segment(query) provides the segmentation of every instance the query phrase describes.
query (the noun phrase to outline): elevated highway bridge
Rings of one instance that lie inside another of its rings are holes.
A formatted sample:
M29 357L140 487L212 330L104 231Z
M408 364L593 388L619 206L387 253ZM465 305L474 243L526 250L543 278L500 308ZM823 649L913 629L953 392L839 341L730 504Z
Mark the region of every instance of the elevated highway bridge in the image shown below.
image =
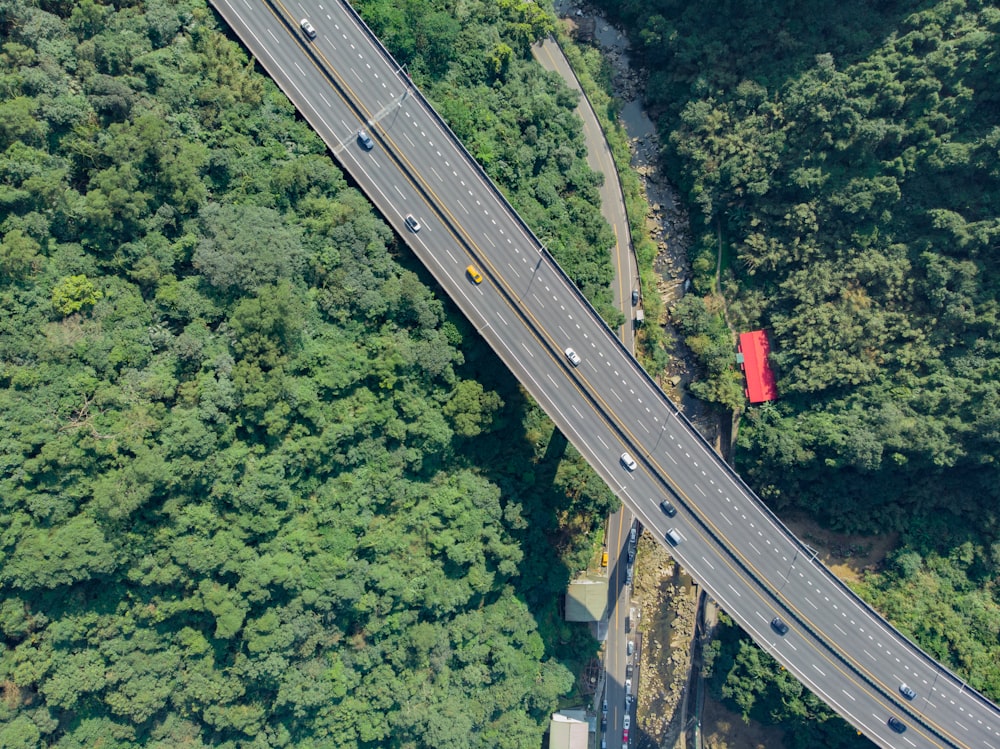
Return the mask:
M942 747L1000 749L1000 710L901 634L845 586L765 506L697 432L609 329L359 16L345 0L212 0L214 7L329 147L330 151L412 249L448 295L561 430L625 504L761 647L861 732L883 747ZM664 498L678 509L672 518L659 509ZM374 140L369 150L357 135L362 128Z

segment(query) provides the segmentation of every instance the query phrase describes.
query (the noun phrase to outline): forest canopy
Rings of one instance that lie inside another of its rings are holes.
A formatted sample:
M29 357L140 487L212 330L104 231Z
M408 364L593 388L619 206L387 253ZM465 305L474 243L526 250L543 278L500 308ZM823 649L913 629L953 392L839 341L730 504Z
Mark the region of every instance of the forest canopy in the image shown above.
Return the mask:
M555 603L570 574L591 554L589 530L615 500L504 370L332 162L321 143L201 0L149 0L117 3L12 0L0 4L0 483L0 746L12 747L537 747L548 715L575 686L571 669L595 651L588 633L560 624ZM549 233L575 277L600 305L611 270L600 251L608 233L594 209L596 177L586 168L573 96L529 61L528 44L546 25L524 2L407 5L403 17L378 20L374 2L364 9L400 46L401 54L455 122L476 133L475 149L526 213Z
M998 251L1000 247L1000 97L993 73L1000 57L1000 11L992 3L963 0L929 3L728 2L724 13L712 2L605 3L608 12L635 29L632 41L649 74L647 96L660 114L666 140L665 162L693 203L696 286L709 292L721 250L729 320L740 329L762 326L770 331L781 399L773 406L750 410L741 427L741 463L776 506L804 505L839 526L900 528L911 514L944 508L979 519L985 498L1000 500L996 456L1000 443L1000 352L997 335ZM726 385L702 388L732 406ZM695 333L712 331L707 321Z
M837 529L873 533L900 530L900 546L856 587L913 639L994 699L1000 698L997 643L1000 632L1000 474L1000 339L997 325L1000 266L1000 93L995 74L1000 58L1000 11L994 3L972 0L866 2L654 0L596 0L600 7L628 30L634 58L645 67L647 102L659 118L664 164L692 207L694 292L675 308L679 326L701 361L703 379L694 392L726 408L743 411L735 456L737 467L775 509L801 508ZM728 637L717 669L719 690L747 715L768 715L794 724L795 745L833 745L828 723L767 658ZM780 399L751 409L733 388L732 331L761 327L769 331Z

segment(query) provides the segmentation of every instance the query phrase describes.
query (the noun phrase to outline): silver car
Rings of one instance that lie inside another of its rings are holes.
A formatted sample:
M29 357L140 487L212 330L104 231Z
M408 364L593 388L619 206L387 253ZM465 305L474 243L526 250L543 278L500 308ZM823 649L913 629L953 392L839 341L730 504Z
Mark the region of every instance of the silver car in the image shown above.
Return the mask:
M637 468L637 464L633 457L629 453L625 452L621 454L620 459L625 468L631 472L634 472Z

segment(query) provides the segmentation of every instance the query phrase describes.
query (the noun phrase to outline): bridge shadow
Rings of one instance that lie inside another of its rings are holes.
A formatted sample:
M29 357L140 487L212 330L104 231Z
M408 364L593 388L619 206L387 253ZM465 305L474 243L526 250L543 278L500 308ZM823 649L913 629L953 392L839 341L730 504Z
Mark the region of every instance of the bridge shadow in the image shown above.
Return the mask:
M600 533L607 512L617 501L562 433L549 420L507 368L411 252L396 252L395 260L418 276L444 303L448 321L459 330L464 363L454 369L460 378L478 381L486 391L496 392L504 404L478 436L469 438L455 437L452 446L455 462L476 471L500 489L504 528L523 552L515 575L504 583L512 586L534 616L545 647L545 659L553 658L576 675L583 674L587 663L599 654L599 644L586 624L565 622L563 600L576 569L593 561L593 534ZM562 704L579 705L588 700L582 691L566 698ZM423 470L431 473L442 466L429 464Z

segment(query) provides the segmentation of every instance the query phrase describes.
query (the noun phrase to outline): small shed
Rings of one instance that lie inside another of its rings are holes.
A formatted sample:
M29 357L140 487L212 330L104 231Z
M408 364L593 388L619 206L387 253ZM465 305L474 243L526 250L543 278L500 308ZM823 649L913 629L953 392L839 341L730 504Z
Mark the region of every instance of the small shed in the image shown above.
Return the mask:
M565 620L572 622L598 622L606 616L609 589L607 577L589 577L585 576L571 582L567 591L565 599Z
M769 361L770 343L764 330L757 330L740 334L738 348L739 353L737 360L743 370L746 380L746 387L745 392L751 404L774 401L777 397L776 380Z

